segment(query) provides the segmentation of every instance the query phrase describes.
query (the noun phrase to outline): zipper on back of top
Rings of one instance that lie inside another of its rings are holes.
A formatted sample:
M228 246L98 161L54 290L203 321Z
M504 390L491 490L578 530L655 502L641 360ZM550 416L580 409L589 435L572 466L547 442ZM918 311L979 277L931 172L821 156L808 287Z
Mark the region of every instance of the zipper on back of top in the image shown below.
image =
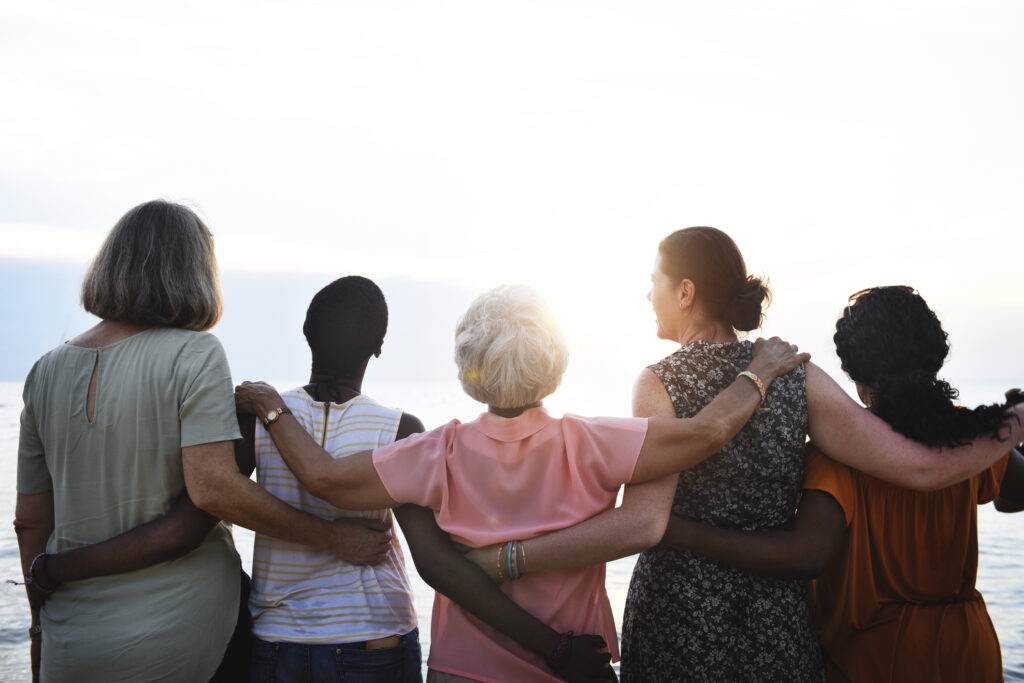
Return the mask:
M321 447L326 450L326 442L328 427L328 420L330 409L330 402L328 401L324 406L324 422L322 438L321 443Z

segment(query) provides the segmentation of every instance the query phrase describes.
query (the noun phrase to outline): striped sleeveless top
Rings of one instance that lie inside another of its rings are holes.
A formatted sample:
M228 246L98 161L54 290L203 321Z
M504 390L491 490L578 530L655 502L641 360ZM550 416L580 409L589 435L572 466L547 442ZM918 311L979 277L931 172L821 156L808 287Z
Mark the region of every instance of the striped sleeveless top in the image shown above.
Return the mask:
M355 566L330 555L299 544L290 543L256 533L253 560L253 585L248 606L253 618L253 635L269 642L338 643L368 640L411 631L417 624L410 585L405 570L403 553L395 534L388 558L378 566ZM282 395L285 402L305 430L336 459L394 442L402 411L383 407L362 394L343 404L316 402L300 387ZM287 504L325 519L354 518L390 519L390 510L345 511L313 496L298 482L281 457L262 424L256 424L255 444L258 483Z

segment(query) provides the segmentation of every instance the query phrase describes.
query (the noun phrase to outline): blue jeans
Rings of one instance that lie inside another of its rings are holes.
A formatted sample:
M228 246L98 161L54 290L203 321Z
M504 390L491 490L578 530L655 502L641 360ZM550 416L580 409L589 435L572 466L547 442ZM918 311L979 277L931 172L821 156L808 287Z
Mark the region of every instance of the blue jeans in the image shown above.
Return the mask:
M366 651L362 643L318 644L276 643L253 638L250 683L319 683L323 682L354 683L422 683L421 666L421 652L417 628L401 637L398 647Z

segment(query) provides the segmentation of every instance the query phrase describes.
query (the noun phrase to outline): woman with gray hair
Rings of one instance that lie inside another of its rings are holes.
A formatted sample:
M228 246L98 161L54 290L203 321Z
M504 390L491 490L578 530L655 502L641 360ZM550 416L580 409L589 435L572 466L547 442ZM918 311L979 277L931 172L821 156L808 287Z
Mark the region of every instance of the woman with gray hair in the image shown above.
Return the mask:
M712 403L692 418L552 418L540 402L557 388L566 367L568 354L562 332L547 306L535 291L521 286L501 286L482 295L473 302L457 326L455 356L462 384L468 395L488 405L488 411L465 425L456 420L433 430L373 451L333 460L283 408L283 400L270 385L246 382L235 390L239 411L273 417L267 429L289 467L313 495L346 509L371 509L412 503L431 509L439 526L455 540L472 547L508 538L527 538L582 521L612 506L622 483L651 480L694 465L729 441L758 406L764 386L809 358L782 340L759 341L748 369ZM562 634L545 661L473 618L441 594L435 598L430 658L431 678L516 681L557 680L554 675L566 661L574 633L600 633L617 656L615 625L604 586L603 564L562 571L531 573L503 589L516 603ZM529 561L513 544L501 558L501 572L513 579L522 576ZM669 513L666 506L650 513L661 521L652 525L659 537Z
M239 437L228 364L218 339L206 332L221 316L222 306L211 232L190 209L170 202L152 201L133 208L113 227L88 271L81 291L84 308L102 319L97 325L40 358L25 380L18 459L15 525L32 615L32 669L43 680L109 681L116 680L182 681L237 680L236 664L247 667L247 652L225 660L225 651L239 621L240 562L227 527L193 505L189 495L206 511L278 537L336 552L335 526L284 504L241 474L235 464L233 440ZM241 632L239 641L247 646L248 632Z

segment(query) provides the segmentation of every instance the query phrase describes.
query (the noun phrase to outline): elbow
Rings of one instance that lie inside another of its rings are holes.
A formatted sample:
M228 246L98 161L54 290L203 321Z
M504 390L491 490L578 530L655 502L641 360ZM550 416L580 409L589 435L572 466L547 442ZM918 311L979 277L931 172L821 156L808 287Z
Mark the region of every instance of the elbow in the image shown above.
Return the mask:
M917 491L925 492L938 490L957 483L958 479L948 477L930 467L922 467L911 472L907 480L902 484L907 488Z
M656 546L661 542L665 535L671 510L667 509L652 515L641 527L636 530L637 543L638 547L634 552L640 552Z
M338 494L338 487L332 486L324 477L313 477L308 476L300 478L300 482L311 494L317 498L330 502L333 494Z
M20 539L32 534L36 530L40 529L41 525L32 522L19 517L16 515L13 521L13 525L16 537Z
M422 580L429 586L436 591L446 596L450 594L450 587L446 580L451 578L452 574L441 570L440 564L435 560L422 557L422 550L418 559L415 552L413 555L413 559L416 570Z
M186 491L194 506L199 509L219 519L225 519L228 509L228 501L230 497L230 479L217 477L201 477L190 481L186 477Z
M205 512L219 518L223 518L221 505L223 498L217 495L213 487L203 486L197 486L188 489L189 496L196 507Z

